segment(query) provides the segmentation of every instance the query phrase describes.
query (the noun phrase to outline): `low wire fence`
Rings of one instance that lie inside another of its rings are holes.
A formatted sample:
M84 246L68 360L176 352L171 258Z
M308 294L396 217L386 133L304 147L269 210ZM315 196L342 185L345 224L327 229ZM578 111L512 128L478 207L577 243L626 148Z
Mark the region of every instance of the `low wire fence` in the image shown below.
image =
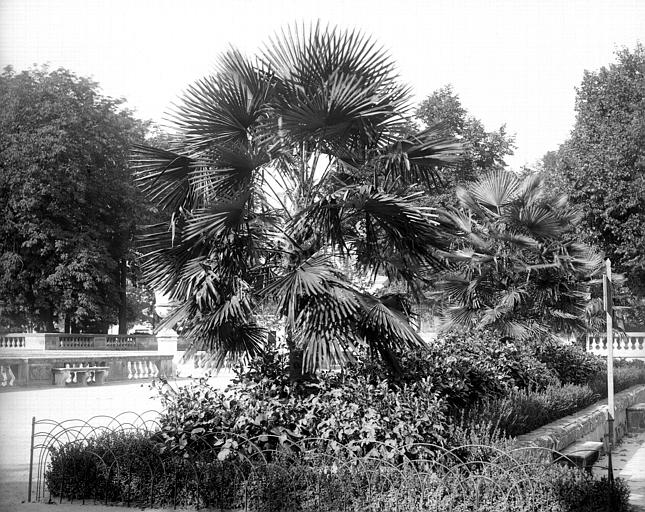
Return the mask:
M552 451L536 448L522 448L506 451L488 445L472 444L449 449L435 445L416 443L397 449L387 443L372 442L366 455L366 446L339 443L331 439L309 438L290 443L282 436L264 435L249 439L234 434L214 436L198 431L189 432L172 450L165 443L156 412L150 411L144 414L124 413L116 417L98 416L86 421L72 420L61 422L34 419L32 431L32 458L30 468L29 501L81 500L95 503L176 507L180 506L240 511L477 511L554 510L554 503L547 473L559 470L552 464Z

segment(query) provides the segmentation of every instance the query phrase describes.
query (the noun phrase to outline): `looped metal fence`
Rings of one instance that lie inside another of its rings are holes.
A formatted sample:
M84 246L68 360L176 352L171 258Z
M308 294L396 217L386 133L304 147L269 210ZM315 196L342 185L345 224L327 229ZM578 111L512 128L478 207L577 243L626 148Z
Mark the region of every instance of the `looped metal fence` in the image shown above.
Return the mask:
M226 510L263 511L454 511L475 510L479 511L550 510L549 492L545 492L545 472L554 471L551 450L525 447L507 452L491 446L475 444L448 449L437 445L417 443L402 447L376 441L365 444L341 444L332 439L308 438L293 442L279 436L264 435L249 439L236 434L190 432L169 448L158 420L158 412L151 411L142 414L124 413L116 417L97 416L89 420L33 421L29 495L38 501L62 499L153 506L188 506Z

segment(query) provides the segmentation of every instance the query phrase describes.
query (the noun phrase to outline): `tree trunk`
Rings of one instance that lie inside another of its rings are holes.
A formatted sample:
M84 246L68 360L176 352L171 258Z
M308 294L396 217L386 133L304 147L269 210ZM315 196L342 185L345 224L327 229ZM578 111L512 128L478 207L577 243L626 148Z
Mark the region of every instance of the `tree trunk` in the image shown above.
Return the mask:
M53 315L51 310L47 310L44 314L44 318L43 322L44 326L44 332L55 332L55 328L53 320Z
M128 329L127 322L127 269L126 260L123 258L119 260L119 309L118 313L119 319L118 318L119 323L118 334L123 335L127 334Z
M291 330L287 328L285 331L285 339L289 352L289 371L290 381L293 383L301 383L306 379L306 375L303 372L303 357L304 351L298 347L297 347L292 335Z

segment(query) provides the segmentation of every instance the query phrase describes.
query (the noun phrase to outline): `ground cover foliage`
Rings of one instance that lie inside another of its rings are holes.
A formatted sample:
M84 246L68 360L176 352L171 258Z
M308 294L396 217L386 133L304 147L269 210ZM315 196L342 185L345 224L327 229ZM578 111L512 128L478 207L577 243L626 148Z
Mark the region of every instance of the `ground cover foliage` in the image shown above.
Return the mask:
M565 468L542 461L539 453L512 449L508 442L499 441L494 445L469 444L448 451L435 446L432 458L407 458L401 452L394 460L356 455L342 445L318 441L315 449L300 449L305 445L281 443L269 451L262 450L256 441L232 436L230 445L236 448L227 453L205 443L178 454L148 434L104 432L97 437L74 441L52 451L50 465L45 477L52 496L63 496L69 499L146 506L192 506L211 510L294 511L512 511L549 511L553 512L612 511L628 510L629 491L621 480L610 483L605 479L598 480L576 469Z
M543 342L535 347L500 338L486 331L444 335L431 345L430 353L409 353L400 358L400 369L395 375L387 364L367 359L336 372L320 372L314 381L295 383L290 379L288 355L272 348L239 371L227 392L212 389L204 379L176 390L167 383L157 384L164 406L157 431L152 434L104 434L90 440L68 444L53 452L47 478L48 489L55 495L102 501L221 507L225 509L274 510L626 510L628 491L621 481L613 484L546 463L536 454L523 453L509 436L518 435L599 400L602 390L596 383L605 376L602 361L574 346L556 344L548 351ZM616 389L645 381L644 366L630 363L616 367Z

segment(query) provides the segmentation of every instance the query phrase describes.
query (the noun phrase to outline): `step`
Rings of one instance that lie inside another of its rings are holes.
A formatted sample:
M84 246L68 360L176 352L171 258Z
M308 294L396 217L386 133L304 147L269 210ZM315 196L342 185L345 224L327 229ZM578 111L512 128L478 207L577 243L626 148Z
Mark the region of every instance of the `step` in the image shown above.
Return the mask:
M593 465L598 459L603 448L603 442L585 441L578 441L568 446L560 452L554 451L554 462L578 468L584 469L590 472Z
M645 402L641 402L630 406L626 409L626 416L627 430L631 432L638 431L645 431Z

